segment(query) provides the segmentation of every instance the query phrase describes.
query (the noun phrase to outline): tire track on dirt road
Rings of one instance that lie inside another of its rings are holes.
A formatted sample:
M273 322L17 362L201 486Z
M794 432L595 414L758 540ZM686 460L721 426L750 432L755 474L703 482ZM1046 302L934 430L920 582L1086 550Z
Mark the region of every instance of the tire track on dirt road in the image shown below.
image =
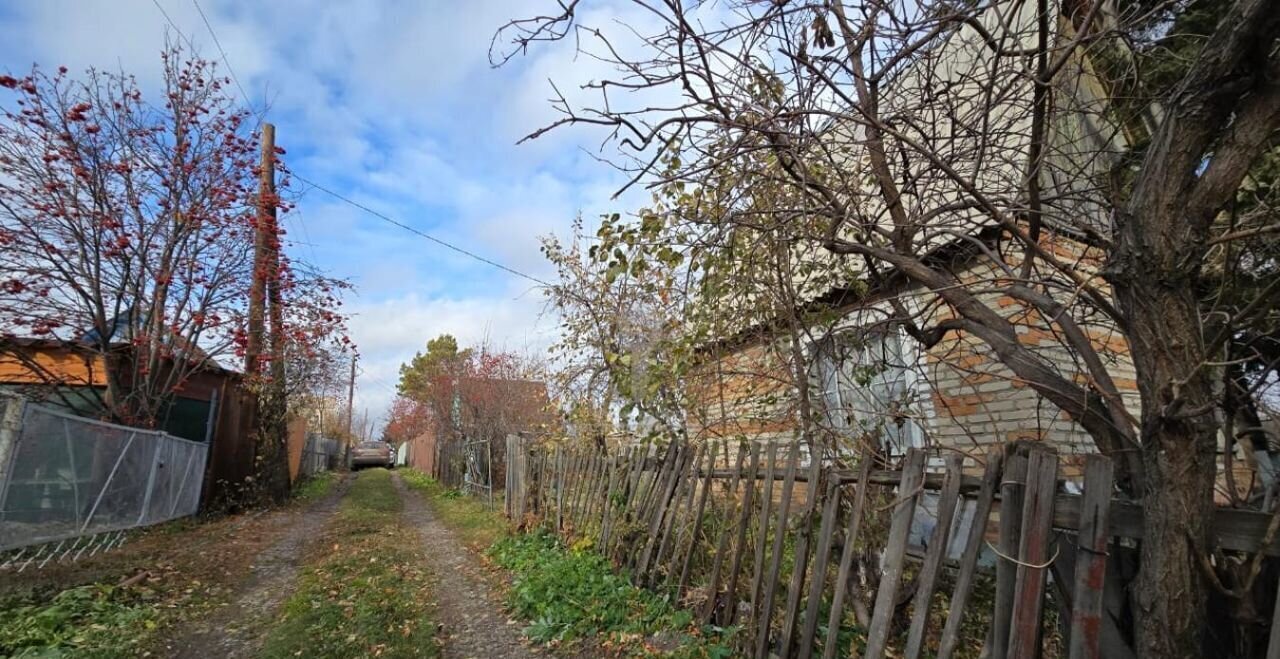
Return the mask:
M418 531L426 550L425 559L434 584L432 592L436 607L434 618L440 630L438 636L445 659L461 659L539 657L552 656L529 646L518 625L510 621L504 612L500 594L483 573L477 559L436 516L427 505L420 494L408 490L398 474L393 474L393 482L402 499L404 520Z
M279 615L279 607L292 591L297 574L305 561L308 545L317 538L339 506L353 479L345 475L324 497L305 507L273 511L268 532L280 532L283 536L270 547L254 557L244 558L253 561L249 575L235 594L234 600L195 624L195 628L168 643L165 655L179 659L202 659L208 657L246 658L255 656L265 634Z

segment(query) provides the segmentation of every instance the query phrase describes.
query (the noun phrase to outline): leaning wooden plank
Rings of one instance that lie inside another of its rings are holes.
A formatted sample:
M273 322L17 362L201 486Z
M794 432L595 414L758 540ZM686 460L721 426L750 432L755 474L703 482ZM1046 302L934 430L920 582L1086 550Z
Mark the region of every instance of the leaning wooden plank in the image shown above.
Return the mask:
M908 536L922 484L925 452L914 448L908 450L903 466L902 477L894 504L890 528L885 547L883 567L868 635L865 656L873 659L885 656L896 599L905 563Z
M576 509L577 497L580 490L581 479L578 474L583 452L569 447L566 451L565 477L565 513L566 523L563 530L571 533L576 531Z
M599 472L600 465L598 451L593 446L588 453L583 474L585 482L582 488L583 492L581 500L578 523L579 529L579 536L586 537L591 533L592 520L591 515L598 497L596 495L600 483Z
M955 587L952 593L949 614L939 644L937 659L949 659L958 644L960 629L968 601L972 591L979 556L985 545L985 534L994 496L1000 481L1005 454L1003 446L992 447L988 453L981 486L974 502L974 513L965 547L960 559Z
M652 471L643 467L641 473L641 487L643 494L637 513L637 521L642 524L647 524L652 514L652 509L659 498L663 480L669 472L672 463L677 456L681 445L676 442L670 442L666 447L662 459Z
M604 511L608 501L607 497L613 458L606 449L601 449L597 455L596 482L589 509L590 524L595 530L597 539L601 538L603 533L603 523Z
M635 529L645 529L648 533L637 539L636 543L650 544L654 533L649 529L652 504L659 498L658 490L662 489L661 482L676 456L679 444L672 442L667 445L662 461L658 465L657 469L651 473L642 464L640 478L641 499L634 515ZM644 545L637 545L638 551L633 550L628 553L626 563L628 569L638 569L641 556L644 552Z
M711 622L715 612L721 573L729 546L730 533L732 528L731 521L735 519L740 503L737 492L741 473L747 452L740 447L737 452L735 473L731 478L723 513L715 553L707 583L707 597L701 617L704 622Z
M1070 659L1093 659L1101 656L1101 636L1107 556L1109 541L1107 517L1113 485L1113 463L1108 457L1094 454L1085 458L1083 499L1085 503L1082 509L1081 526L1077 539L1074 592L1072 599L1072 612L1068 654Z
M675 475L676 485L667 513L667 518L660 526L660 537L658 549L652 564L650 583L656 584L658 573L666 558L673 539L678 534L681 523L681 506L687 508L686 502L693 499L698 467L705 450L705 444L699 444Z
M624 470L619 474L618 495L619 508L611 515L610 530L609 556L613 557L615 546L619 543L619 538L626 534L618 532L620 526L624 532L631 523L630 515L636 496L637 465L641 462L647 447L632 446L628 452Z
M697 506L703 469L703 457L714 452L717 447L713 441L700 446L699 452L686 475L685 491L681 501L685 509L675 521L670 531L670 551L659 553L666 565L665 584L672 587L678 580L683 558L691 553L682 549L690 537L690 533L695 531L693 519ZM713 460L715 455L709 455Z
M761 592L765 575L765 554L772 501L773 476L776 471L777 453L777 442L769 442L767 449L765 479L761 497L759 521L756 530L750 598L750 611L745 638L745 642L750 643L754 637L756 617L754 613L758 610L761 599Z
M556 492L556 507L555 530L558 535L563 529L563 516L564 490L565 454L562 447L558 446L556 448L555 470Z
M798 657L812 657L818 625L822 596L825 588L831 548L833 540L840 499L838 482L831 478L827 483L823 499L824 502L813 566L809 578L809 586L803 624L800 636Z
M658 483L656 490L658 494L649 512L647 539L636 572L636 579L643 580L660 540L662 523L665 518L668 507L680 480L679 475L687 461L689 449L686 445L678 445L674 453L674 459L669 463L669 467Z
M998 558L996 568L996 589L992 628L989 639L991 645L989 657L1007 657L1007 644L1010 633L1016 588L1016 564L1012 558L1017 556L1020 543L1023 500L1027 476L1026 446L1014 444L1011 448L1001 486L999 514L999 551L1002 556Z
M810 465L808 475L806 504L802 513L803 517L795 547L792 571L785 604L779 649L779 654L784 657L789 655L794 641L800 602L809 563L809 547L812 540L813 520L817 510L816 504L825 485L821 478L822 469L821 451L811 448L809 453Z
M833 592L831 609L829 613L827 634L824 642L823 655L824 659L835 659L838 645L838 636L843 617L844 600L848 591L857 540L860 532L866 497L870 484L867 476L871 470L873 459L870 451L863 451L860 457L859 474L861 478L854 482L854 502L845 528L843 548Z
M776 520L769 568L766 574L761 605L753 614L756 620L756 657L766 657L768 650L774 599L779 580L786 537L789 533L787 524L797 468L799 449L799 442L792 442L790 450Z
M577 450L578 457L572 477L574 490L573 507L573 527L575 534L580 536L582 532L584 505L584 494L591 484L588 475L592 458L591 451Z
M690 567L698 545L707 504L713 485L711 474L720 445L712 444L707 461L707 466L696 506L696 512L684 542L679 546L683 547L683 553L678 548L674 555L681 557L679 562L678 579L676 585L676 600L681 598L688 583Z
M1052 510L1057 481L1058 462L1057 455L1047 450L1031 450L1028 462L1026 491L1021 528L1022 533L1018 557L1014 606L1007 656L1013 659L1036 659L1039 655L1042 632L1042 620L1046 573L1051 560L1049 553L1052 540Z
M726 593L727 604L722 611L722 627L734 624L738 611L737 587L741 574L741 565L747 550L747 535L752 515L755 491L755 477L758 472L760 444L752 442L750 464L747 478L743 485L744 493L736 528L736 537Z
M960 497L959 490L963 456L958 454L951 454L946 458L945 477L938 498L937 519L917 581L917 589L914 598L914 605L904 657L911 659L919 657L923 648L925 632L936 581L943 561L946 556L951 537L950 533L955 511Z
M602 502L600 529L600 546L607 557L610 540L610 526L615 497L617 490L618 473L625 461L619 459L619 454L614 454L606 458L606 471L607 485Z

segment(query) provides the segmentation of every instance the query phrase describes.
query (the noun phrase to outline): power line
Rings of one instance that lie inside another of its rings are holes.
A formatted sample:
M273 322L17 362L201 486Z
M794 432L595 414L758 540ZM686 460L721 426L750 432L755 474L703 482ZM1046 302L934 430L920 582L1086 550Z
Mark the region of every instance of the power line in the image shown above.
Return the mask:
M246 103L247 107L251 108L252 104L247 93L237 77L221 44L211 24L202 8L197 0L192 0L206 27L214 42L215 46L218 50L224 63L227 67L229 73L232 79L235 83Z
M395 220L388 216L301 176L295 171L291 171L291 176L310 186L382 220L456 252L491 266L549 288L553 285L534 276L519 271L438 238Z
M302 176L295 171L291 171L290 175L306 184L348 204L387 222L435 243L473 259L546 287L553 287L550 283L469 251L395 220L388 216L359 203ZM252 103L230 64L225 51L222 47L211 24L197 0L192 0L215 44L229 73L247 104L252 108ZM188 44L194 52L194 45L170 17L157 0L151 0L167 22ZM259 125L263 117L259 116Z
M163 16L167 22L187 44L190 49L194 52L195 50L194 44L191 39L186 36L183 32L171 18L167 12L160 4L157 0L152 0L153 3Z

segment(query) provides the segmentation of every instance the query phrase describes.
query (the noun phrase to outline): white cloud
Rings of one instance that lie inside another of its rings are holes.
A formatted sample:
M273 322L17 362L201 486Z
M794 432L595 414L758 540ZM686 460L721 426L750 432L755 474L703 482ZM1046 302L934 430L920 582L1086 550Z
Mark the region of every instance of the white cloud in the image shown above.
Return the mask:
M358 379L357 410L368 408L372 417L382 422L392 399L400 365L425 348L427 341L441 334L451 334L464 346L489 345L497 349L526 354L543 354L556 337L555 319L544 314L543 298L538 291L508 290L502 293L484 297L456 298L425 298L413 293L401 297L353 305L351 328L361 345L361 375Z
M199 0L233 68L257 107L265 105L294 170L397 220L538 277L547 278L553 271L541 258L537 237L550 233L565 234L578 211L589 217L630 207L608 199L625 179L581 151L598 149L601 133L568 127L520 148L514 141L555 116L547 103L550 77L577 101L587 102L580 84L612 73L605 64L575 56L572 42L545 44L497 71L490 69L486 55L493 30L507 19L554 8L554 0L526 1L329 3L318 0L235 1ZM316 261L330 275L353 278L359 289L350 330L363 353L357 407L380 419L392 397L398 366L438 333L452 333L467 345L487 340L504 349L542 351L555 337L555 320L543 316L543 297L527 282L417 237L313 190L286 221L296 257ZM47 0L12 4L0 29L0 67L20 72L36 60L47 66L118 68L137 74L146 93L159 81L159 56L168 24L151 0L101 1ZM191 0L157 0L205 58L221 59ZM591 5L583 20L603 27L621 19L645 29L652 21L631 3L603 2Z

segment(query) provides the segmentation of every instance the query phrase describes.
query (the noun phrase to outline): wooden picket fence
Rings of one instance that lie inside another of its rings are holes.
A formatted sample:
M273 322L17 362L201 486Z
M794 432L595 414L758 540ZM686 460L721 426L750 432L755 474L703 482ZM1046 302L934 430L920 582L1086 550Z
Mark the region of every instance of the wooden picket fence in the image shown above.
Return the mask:
M662 448L634 447L618 451L533 448L513 436L507 445L506 514L527 527L544 525L579 543L585 538L640 584L659 590L697 611L703 622L734 628L741 657L848 656L855 646L862 656L939 656L1039 657L1050 643L1054 655L1076 657L1127 656L1127 648L1110 646L1103 599L1110 528L1112 465L1105 456L1085 457L1082 495L1059 495L1059 460L1055 453L1026 444L994 447L980 464L966 464L958 453L930 460L924 450L909 450L894 470L874 469L872 459L852 460L855 470L809 459L800 443L671 445ZM1047 572L1055 564L1057 625L1046 622ZM934 523L922 545L908 542L923 504ZM979 564L995 559L994 580Z

